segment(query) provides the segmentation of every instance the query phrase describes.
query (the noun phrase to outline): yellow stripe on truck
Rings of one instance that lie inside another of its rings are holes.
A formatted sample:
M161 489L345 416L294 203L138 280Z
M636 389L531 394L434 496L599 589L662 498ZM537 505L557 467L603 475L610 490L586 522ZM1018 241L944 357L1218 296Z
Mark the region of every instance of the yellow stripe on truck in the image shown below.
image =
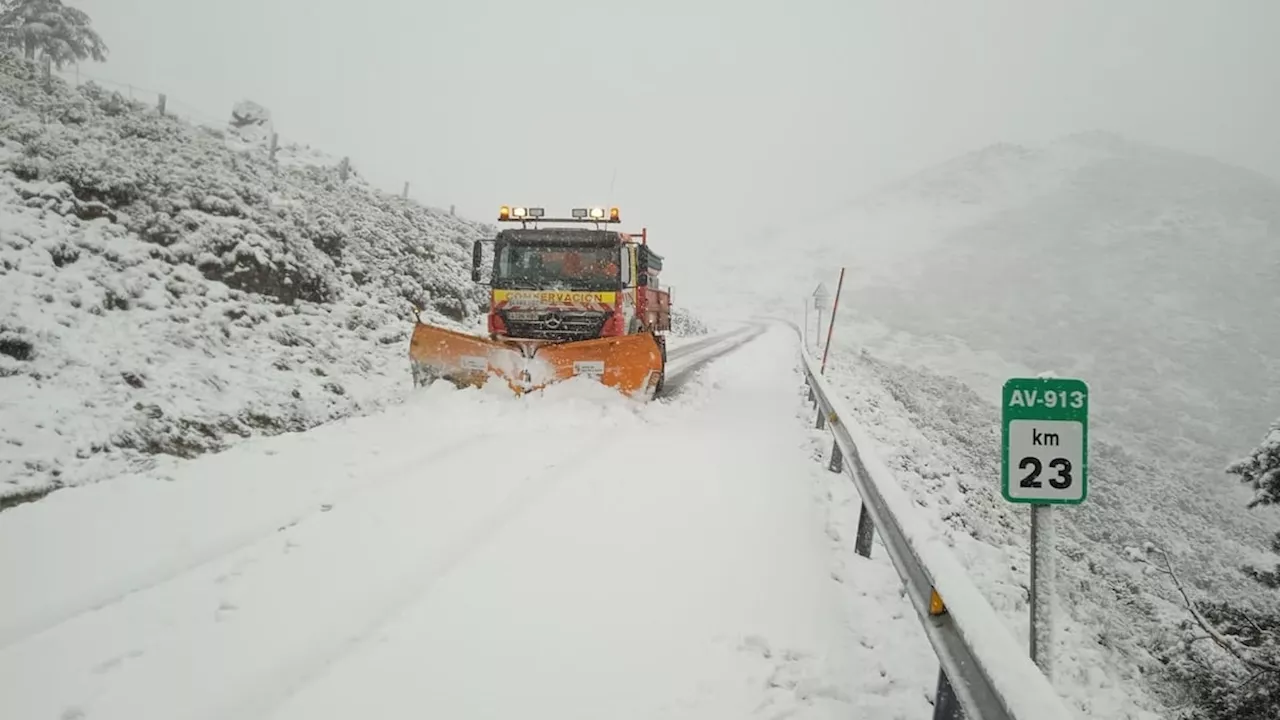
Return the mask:
M612 291L602 292L562 291L499 290L498 290L494 289L492 299L496 302L506 302L510 305L573 305L594 303L611 305L616 302L617 293Z

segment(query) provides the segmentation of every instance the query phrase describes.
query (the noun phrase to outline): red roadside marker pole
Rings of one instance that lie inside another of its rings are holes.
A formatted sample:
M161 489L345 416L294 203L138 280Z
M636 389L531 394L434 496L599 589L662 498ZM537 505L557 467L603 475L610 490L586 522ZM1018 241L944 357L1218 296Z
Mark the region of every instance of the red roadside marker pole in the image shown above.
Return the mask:
M845 268L841 268L837 292L834 299L832 312L820 370L820 374L825 374L825 367L830 347L838 305L842 288L845 272Z

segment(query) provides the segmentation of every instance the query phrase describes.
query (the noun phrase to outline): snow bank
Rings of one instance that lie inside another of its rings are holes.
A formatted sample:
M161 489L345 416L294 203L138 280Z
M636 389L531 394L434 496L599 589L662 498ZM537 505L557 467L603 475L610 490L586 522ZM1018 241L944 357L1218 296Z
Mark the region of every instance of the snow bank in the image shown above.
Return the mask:
M150 465L158 453L189 456L223 448L248 435L300 429L384 405L411 386L404 355L411 321L410 302L419 303L434 321L457 326L473 322L485 296L469 279L471 241L492 230L372 189L354 171L344 184L333 164L310 150L282 145L273 165L264 146L200 129L94 86L70 87L56 78L47 92L29 65L7 55L0 57L0 498L92 481Z

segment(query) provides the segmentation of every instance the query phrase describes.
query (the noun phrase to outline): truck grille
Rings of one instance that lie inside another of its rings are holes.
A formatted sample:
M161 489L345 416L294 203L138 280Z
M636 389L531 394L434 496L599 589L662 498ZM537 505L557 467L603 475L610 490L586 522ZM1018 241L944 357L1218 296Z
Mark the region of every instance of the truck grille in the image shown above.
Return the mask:
M499 312L511 337L563 341L598 338L609 313L596 311L501 310Z

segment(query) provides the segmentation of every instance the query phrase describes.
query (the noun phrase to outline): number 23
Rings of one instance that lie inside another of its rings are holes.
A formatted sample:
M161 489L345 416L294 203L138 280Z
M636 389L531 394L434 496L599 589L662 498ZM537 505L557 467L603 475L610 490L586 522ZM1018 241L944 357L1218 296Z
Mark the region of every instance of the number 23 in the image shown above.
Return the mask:
M1049 466L1057 470L1059 475L1048 480L1053 488L1061 490L1068 488L1074 481L1071 474L1072 468L1071 462L1064 458L1056 458L1050 461ZM1035 457L1024 457L1019 463L1019 468L1023 470L1032 468L1030 473L1020 481L1020 487L1027 488L1042 488L1042 483L1038 478L1043 468L1040 460Z

